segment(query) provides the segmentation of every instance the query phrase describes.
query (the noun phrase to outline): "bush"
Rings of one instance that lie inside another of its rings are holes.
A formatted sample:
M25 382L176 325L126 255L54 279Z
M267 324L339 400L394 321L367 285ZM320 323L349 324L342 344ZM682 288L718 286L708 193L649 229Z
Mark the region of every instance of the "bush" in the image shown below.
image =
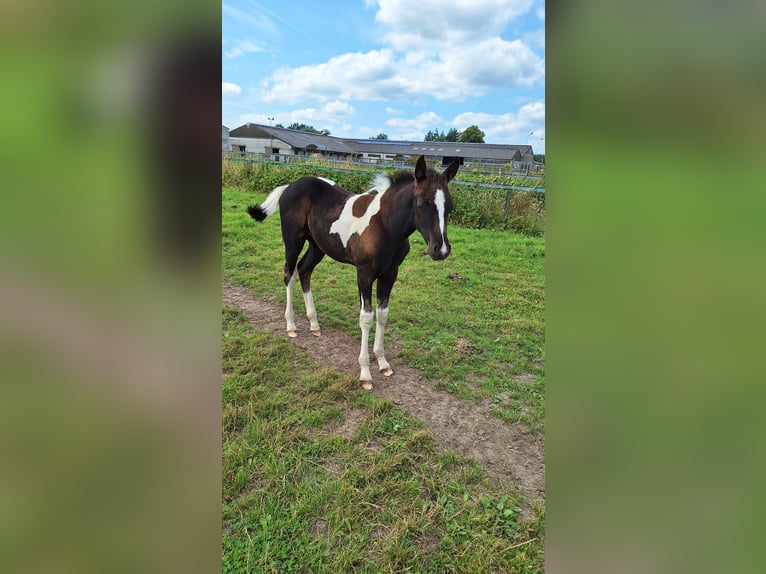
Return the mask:
M508 190L465 183L460 184L453 182L450 187L454 202L454 209L450 216L450 223L464 227L509 231L531 236L540 236L545 232L545 197L542 193L518 191L508 196ZM319 165L301 164L293 165L268 162L258 162L224 159L222 167L222 185L266 194L276 187L307 175L329 178L353 193L361 193L368 189L375 175L383 170L340 170Z
M539 236L543 234L545 226L544 194L533 192L515 191L508 197L509 190L503 189L452 183L450 187L455 207L450 217L451 222L462 227L511 231L530 236Z
M222 184L229 187L239 188L262 193L267 193L276 187L290 182L303 176L312 175L330 179L352 192L359 193L368 189L376 173L369 171L342 171L317 165L298 164L294 165L265 162L255 162L244 160L222 160Z

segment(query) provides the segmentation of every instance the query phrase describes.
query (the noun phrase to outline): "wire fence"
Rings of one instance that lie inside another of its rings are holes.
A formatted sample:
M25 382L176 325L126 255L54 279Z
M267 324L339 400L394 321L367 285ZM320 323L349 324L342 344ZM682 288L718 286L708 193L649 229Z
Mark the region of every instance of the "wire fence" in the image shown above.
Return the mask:
M414 161L403 159L388 160L375 158L353 157L337 157L330 155L315 156L309 155L281 154L232 151L222 151L222 158L233 162L274 163L300 165L320 165L343 170L366 169L374 168L379 169L411 169L414 165ZM544 166L536 163L534 169L527 165L521 165L517 162L509 163L501 163L490 160L471 161L460 169L464 171L481 174L538 179L544 179L545 175Z

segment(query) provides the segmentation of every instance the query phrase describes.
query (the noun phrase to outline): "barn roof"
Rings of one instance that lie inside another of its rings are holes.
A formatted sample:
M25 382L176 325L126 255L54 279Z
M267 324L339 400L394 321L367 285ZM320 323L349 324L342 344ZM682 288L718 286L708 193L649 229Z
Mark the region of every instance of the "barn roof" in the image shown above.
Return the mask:
M342 138L283 128L249 123L230 131L231 137L266 138L271 137L278 139L298 149L309 149L313 147L318 150L349 154L371 153L392 154L415 156L424 155L428 156L455 157L504 161L522 161L524 155L533 153L532 146L452 142L429 142Z
M265 138L273 137L282 141L297 149L310 149L312 146L319 150L350 154L357 153L340 138L285 128L273 127L248 123L231 131L229 135L234 137Z

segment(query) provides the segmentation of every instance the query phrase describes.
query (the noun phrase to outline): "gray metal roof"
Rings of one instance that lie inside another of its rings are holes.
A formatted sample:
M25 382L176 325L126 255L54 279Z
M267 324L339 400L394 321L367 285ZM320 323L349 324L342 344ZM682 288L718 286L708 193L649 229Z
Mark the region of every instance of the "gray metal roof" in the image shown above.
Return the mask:
M340 138L284 128L280 128L248 123L229 132L231 137L265 138L272 137L280 140L300 150L309 149L313 146L318 150L349 154L374 153L416 156L422 155L433 156L462 157L468 159L487 159L503 161L521 161L524 155L533 153L531 145L510 145L452 142L427 142Z
M261 125L248 123L229 132L232 137L265 138L271 137L283 141L296 149L309 149L312 145L321 150L349 154L357 153L340 138L296 130Z

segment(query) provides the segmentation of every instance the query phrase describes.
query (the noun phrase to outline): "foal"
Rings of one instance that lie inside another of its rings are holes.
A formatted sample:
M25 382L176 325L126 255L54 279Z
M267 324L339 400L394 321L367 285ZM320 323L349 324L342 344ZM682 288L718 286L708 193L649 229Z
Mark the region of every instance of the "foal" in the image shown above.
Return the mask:
M319 337L320 331L310 286L311 272L325 255L356 267L360 304L361 351L358 359L362 388L372 389L368 344L373 317L372 302L372 283L377 280L377 305L376 328L373 349L379 369L384 376L390 376L393 371L384 354L383 339L388 313L389 296L398 273L398 269L410 249L408 237L417 229L428 245L428 253L433 260L446 259L451 249L447 236L447 216L454 205L447 184L458 172L460 158L455 158L442 174L428 167L422 155L417 161L414 172L399 171L390 176L378 176L369 193L354 195L328 179L304 176L291 184L275 188L261 205L249 207L247 212L259 222L280 209L282 235L285 247L284 281L287 289L286 317L288 337L297 337L293 308L293 286L297 275L300 281L311 333ZM306 242L309 247L299 262L299 256Z

